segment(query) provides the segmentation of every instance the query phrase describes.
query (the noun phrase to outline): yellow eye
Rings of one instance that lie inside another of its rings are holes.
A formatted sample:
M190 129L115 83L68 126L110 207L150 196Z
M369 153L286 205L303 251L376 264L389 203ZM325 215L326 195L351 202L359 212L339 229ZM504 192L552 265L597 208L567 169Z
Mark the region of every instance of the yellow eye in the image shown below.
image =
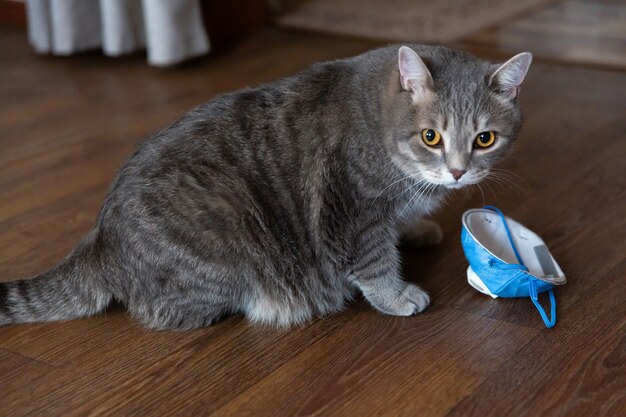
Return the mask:
M432 147L436 146L440 143L441 139L441 136L439 132L433 129L424 129L421 133L422 138L425 144Z
M495 132L491 131L486 131L488 132L483 132L478 134L474 142L477 147L482 148L487 148L493 145L495 141L496 137Z

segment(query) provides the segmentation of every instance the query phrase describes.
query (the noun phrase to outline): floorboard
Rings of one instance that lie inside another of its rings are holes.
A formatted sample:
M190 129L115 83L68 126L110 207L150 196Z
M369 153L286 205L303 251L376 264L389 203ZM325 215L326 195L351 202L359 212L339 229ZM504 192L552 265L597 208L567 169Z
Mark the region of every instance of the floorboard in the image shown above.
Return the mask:
M492 28L467 37L463 41L465 47L483 48L489 51L497 50L509 53L517 53L531 48L535 57L547 61L609 68L626 71L626 3L622 0L568 0L549 7L543 8L522 18L496 25Z
M49 381L55 370L52 366L0 348L0 393L2 393L2 399L0 402L0 415L5 416L11 415L15 412L22 413L21 408L16 401L13 401L16 397L23 398L31 397L31 385L33 382L41 379Z
M510 358L541 331L437 306L412 320L384 317L368 309L319 343L292 360L219 410L218 415L333 415L342 416L365 415L389 416L408 415L443 415L500 363Z
M626 273L625 169L626 151L626 73L539 61L533 65L521 95L526 121L515 155L501 165L503 179L452 195L445 209L435 216L447 233L443 243L436 248L403 251L404 277L425 287L434 303L425 313L409 319L380 316L359 298L342 313L289 330L255 327L236 316L208 328L190 332L153 332L142 329L119 307L114 306L103 315L69 322L0 327L0 416L53 415L390 415L464 416L481 415L617 415L624 409L626 365L624 332ZM269 29L222 53L169 70L149 68L141 55L111 60L92 52L69 58L36 57L20 31L2 27L0 35L0 281L36 274L60 261L92 225L104 195L119 166L139 142L176 119L184 111L223 92L280 78L305 68L313 62L354 55L380 45L375 42ZM459 243L461 212L492 202L544 237L570 281L557 291L559 320L555 329L546 330L529 299L493 300L472 290L465 281L466 264ZM468 48L488 57L504 57L501 47L467 43ZM527 41L541 49L539 37Z
M626 321L626 292L623 281L626 268L626 262L621 262L590 290L586 298L563 312L559 326L550 332L542 332L516 354L515 360L505 362L477 387L473 394L457 404L447 416L481 416L485 414L485 406L489 403L489 412L493 415L538 416L583 416L592 415L619 416L626 410Z

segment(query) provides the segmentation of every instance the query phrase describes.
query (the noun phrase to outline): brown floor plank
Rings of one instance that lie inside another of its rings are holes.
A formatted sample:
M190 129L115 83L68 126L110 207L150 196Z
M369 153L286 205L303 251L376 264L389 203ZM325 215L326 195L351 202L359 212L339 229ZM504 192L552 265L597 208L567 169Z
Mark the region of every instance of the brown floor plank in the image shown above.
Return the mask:
M537 58L544 60L604 67L626 70L626 3L622 0L569 0L510 22L498 23L494 28L479 32L464 39L464 44L488 50L497 50L513 53L530 48Z
M435 304L421 316L407 319L380 316L359 299L346 312L288 331L252 327L240 318L232 318L206 329L184 333L155 333L140 328L118 307L105 315L71 322L1 327L0 334L0 415L154 414L300 414L478 415L588 415L594 410L607 416L619 410L624 371L624 311L626 220L624 215L626 140L625 73L560 66L534 64L521 95L527 121L517 151L503 167L524 178L511 187L493 185L496 195L484 186L485 202L493 202L543 236L570 280L557 294L560 318L555 329L546 331L529 300L493 300L470 289L465 282L465 263L459 243L460 215L466 209L484 204L479 190L453 195L447 209L436 216L448 234L438 248L404 251L405 275L429 291ZM141 56L109 60L93 52L68 59L35 57L21 33L0 27L0 281L38 273L58 262L92 225L107 187L118 167L139 140L174 120L182 112L219 93L285 76L316 61L358 54L378 43L267 30L225 53L171 70L149 69ZM502 58L502 49L478 49ZM539 38L528 38L541 48Z
M205 414L217 408L302 351L344 325L354 316L354 313L336 316L330 321L317 320L309 326L288 330L250 326L240 318L231 318L213 327L192 332L151 332L141 329L119 314L107 322L100 318L70 323L63 328L39 329L32 338L23 333L18 335L18 342L23 345L24 354L33 354L37 358L61 365L53 380L38 380L30 389L33 395L27 396L21 391L7 392L7 397L19 411L16 415L31 415L45 412L54 415L73 415L100 414L126 415ZM56 333L65 335L65 341L52 337L56 342L42 343ZM46 347L31 348L38 344Z
M77 244L80 239L94 224L94 214L98 211L109 185L106 179L88 189L56 200L49 204L29 210L5 221L0 223L0 228L7 239L0 242L0 250L3 254L4 263L0 267L0 281L36 274L57 263Z
M167 343L177 344L181 341L192 340L199 335L192 333L174 333L170 335L145 331L136 324L121 309L115 308L98 317L68 322L26 324L22 326L10 326L3 329L0 347L54 366L63 366L78 362L84 357L88 357L94 364L112 360L118 352L119 348L129 344L133 345L134 351L124 356L124 360L134 357L135 351L143 349L156 356L156 352L151 349ZM170 352L166 348L162 353L166 354Z
M624 279L626 275L626 262L622 262L602 278L602 279L576 307L561 317L561 324L551 332L542 332L518 352L514 361L507 361L496 370L466 398L451 411L447 416L484 416L486 403L491 415L534 416L622 416L626 408L626 311Z
M450 409L493 369L511 356L541 331L440 307L436 307L410 320L383 317L371 310L365 310L353 320L270 375L219 410L215 415L258 415L262 416L285 415L334 415L338 416L367 415L385 416L412 415L441 415Z
M222 338L205 337L183 346L161 361L136 372L128 379L89 401L85 401L78 407L77 412L128 415L146 414L153 415L173 414L196 415L206 415L222 406L277 368L288 362L304 350L320 342L324 344L328 334L341 329L356 315L355 311L344 315L338 315L329 319L317 320L308 326L287 330L251 326L235 318L232 330ZM166 402L159 401L165 396L170 399Z
M20 392L22 397L28 397L32 393L31 389L33 381L41 379L45 379L55 372L55 368L51 366L0 348L0 416L13 416L18 406L6 396L7 393Z
M389 43L402 41L433 44L444 43L459 39L492 26L496 22L508 21L521 14L528 13L559 1L560 0L501 0L497 1L481 0L450 0L440 1L418 0L396 0L389 2L382 2L374 0L284 0L286 12L277 17L277 23L280 27L346 36L381 39Z

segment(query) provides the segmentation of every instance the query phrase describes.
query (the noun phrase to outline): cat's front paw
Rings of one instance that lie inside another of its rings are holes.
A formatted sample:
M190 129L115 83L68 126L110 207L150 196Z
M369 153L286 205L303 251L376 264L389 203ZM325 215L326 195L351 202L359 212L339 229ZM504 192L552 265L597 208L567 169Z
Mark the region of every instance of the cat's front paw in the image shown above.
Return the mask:
M417 286L412 284L408 284L403 293L401 298L403 298L406 303L413 306L412 311L409 315L416 314L422 312L430 303L430 298L427 293Z
M407 285L403 292L398 296L392 299L386 299L379 303L373 302L372 303L377 309L386 314L400 316L410 316L421 312L429 305L430 301L429 295L417 286L412 284L407 284Z
M437 245L443 240L444 235L440 226L434 221L426 219L420 219L419 221L411 225L404 230L403 237L407 244L417 247L425 247Z

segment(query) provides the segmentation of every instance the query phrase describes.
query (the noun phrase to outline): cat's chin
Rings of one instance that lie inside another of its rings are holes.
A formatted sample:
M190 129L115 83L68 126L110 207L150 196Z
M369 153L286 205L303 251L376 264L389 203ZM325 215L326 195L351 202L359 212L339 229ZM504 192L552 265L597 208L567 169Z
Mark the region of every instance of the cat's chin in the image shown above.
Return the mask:
M459 189L464 187L468 185L469 184L453 183L451 184L445 184L444 186L449 189Z

